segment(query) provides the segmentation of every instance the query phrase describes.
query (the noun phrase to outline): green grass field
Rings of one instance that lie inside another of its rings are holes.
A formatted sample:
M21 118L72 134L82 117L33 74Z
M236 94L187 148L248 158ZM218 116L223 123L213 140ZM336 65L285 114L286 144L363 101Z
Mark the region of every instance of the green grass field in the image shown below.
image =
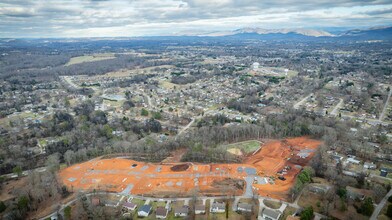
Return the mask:
M241 142L225 145L220 146L225 149L230 149L235 148L240 149L247 154L249 153L253 153L255 151L260 147L261 143L260 141L254 140L251 140L247 141Z

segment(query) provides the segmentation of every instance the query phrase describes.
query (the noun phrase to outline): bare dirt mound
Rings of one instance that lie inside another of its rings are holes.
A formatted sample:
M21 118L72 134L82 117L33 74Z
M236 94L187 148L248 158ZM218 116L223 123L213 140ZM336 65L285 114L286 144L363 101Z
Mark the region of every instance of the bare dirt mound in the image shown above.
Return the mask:
M170 168L172 171L176 171L177 172L182 171L186 171L189 167L189 165L187 164L178 164L180 165L175 165Z

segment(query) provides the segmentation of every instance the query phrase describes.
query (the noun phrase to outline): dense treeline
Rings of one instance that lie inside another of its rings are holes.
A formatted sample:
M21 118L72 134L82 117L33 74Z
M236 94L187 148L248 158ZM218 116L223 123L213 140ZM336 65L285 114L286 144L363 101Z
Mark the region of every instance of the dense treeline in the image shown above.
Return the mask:
M71 55L61 55L39 54L28 54L16 53L9 56L0 56L0 69L2 73L18 71L25 69L30 69L34 68L37 69L50 67L54 67L66 64L70 60Z
M15 63L16 64L10 63L10 66L4 66L8 71L2 71L1 77L8 80L19 79L24 77L33 78L37 78L46 76L69 75L98 75L117 70L126 68L128 69L132 69L136 67L145 67L161 65L168 64L168 61L161 61L151 60L150 61L151 57L140 57L129 55L117 54L115 59L111 59L103 60L92 62L87 62L70 65L66 66L62 65L66 58L63 56L52 56L48 55L48 60L52 60L52 64L47 66L49 68L42 68L20 69L19 64Z

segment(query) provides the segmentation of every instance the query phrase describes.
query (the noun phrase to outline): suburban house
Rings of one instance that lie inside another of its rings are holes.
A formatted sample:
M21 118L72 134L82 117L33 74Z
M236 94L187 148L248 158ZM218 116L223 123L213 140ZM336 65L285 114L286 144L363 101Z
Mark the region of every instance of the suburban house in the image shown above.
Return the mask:
M329 185L317 184L313 183L308 186L308 190L314 193L319 194L324 194L328 192L328 191L331 187Z
M187 206L184 206L180 207L176 207L174 210L174 215L177 217L184 217L188 216L189 211L189 207Z
M351 157L352 158L347 158L346 162L347 160L347 163L357 164L360 164L361 161Z
M392 171L392 169L385 168L381 168L380 171L380 176L385 177L389 174L387 173L391 173Z
M269 220L278 220L280 218L281 214L282 213L277 210L269 209L270 208L267 208L263 209L263 210L261 214L262 214L262 219Z
M206 209L205 205L201 204L200 205L196 205L195 208L195 214L205 214L205 209Z
M246 212L252 212L252 205L247 203L239 203L237 207L237 211Z
M141 217L146 217L150 214L152 207L149 205L143 205L138 211L138 216Z
M343 156L339 155L335 152L330 152L333 153L332 158L334 159L336 163L339 163L343 158Z
M137 204L130 202L126 202L123 204L123 208L127 209L129 211L133 211L137 208Z
M106 200L105 202L105 206L110 207L117 207L118 206L118 202L117 202L110 200Z
M367 169L376 169L377 168L376 164L367 162L364 163L364 168Z
M215 202L211 205L210 210L210 212L213 213L222 213L226 211L226 204L224 202L220 203L219 202Z
M356 188L348 186L346 187L347 193L347 197L353 200L360 199L358 200L363 200L365 198L365 194L361 191L361 189Z
M165 207L157 207L156 212L156 218L159 219L165 219L167 217L168 211Z

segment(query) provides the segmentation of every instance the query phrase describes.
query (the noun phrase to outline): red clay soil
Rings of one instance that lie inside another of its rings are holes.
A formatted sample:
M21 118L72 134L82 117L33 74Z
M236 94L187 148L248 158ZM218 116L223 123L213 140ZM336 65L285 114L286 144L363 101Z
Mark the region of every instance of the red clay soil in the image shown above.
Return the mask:
M284 200L287 199L288 193L290 189L294 184L296 175L301 171L301 168L296 166L297 165L303 166L307 164L313 156L315 152L310 152L310 155L306 158L300 158L297 154L302 150L306 149L315 151L321 142L317 140L310 139L306 137L295 138L287 139L284 141L275 140L267 142L258 153L252 156L248 157L245 163L255 166L257 168L259 176L264 176L275 177L276 179L274 184L254 184L255 189L259 195L271 197ZM284 181L277 179L277 172L281 170L287 165L291 167L284 176L287 179Z
M244 180L247 174L238 170L248 168L255 168L259 177L276 177L275 184L253 184L254 193L283 200L287 199L288 191L294 184L296 175L300 172L301 168L294 166L298 164L303 165L308 163L315 152L311 152L307 158L303 159L299 158L297 154L300 150L307 149L314 150L320 145L320 141L310 139L306 137L288 139L283 142L279 140L268 141L264 144L259 152L245 159L244 163L240 164L217 164L181 163L157 164L140 162L132 160L120 158L102 159L96 159L83 163L74 165L64 169L59 172L59 176L67 187L74 190L101 190L115 192L124 192L134 194L165 196L189 196L196 192L203 194L214 195L222 195L222 187L217 187L215 183L224 180L228 178ZM287 179L283 181L277 179L277 172L284 168L287 164L292 168L283 176ZM243 189L237 189L239 190L230 192L231 195L242 195ZM138 165L132 168L133 163Z

